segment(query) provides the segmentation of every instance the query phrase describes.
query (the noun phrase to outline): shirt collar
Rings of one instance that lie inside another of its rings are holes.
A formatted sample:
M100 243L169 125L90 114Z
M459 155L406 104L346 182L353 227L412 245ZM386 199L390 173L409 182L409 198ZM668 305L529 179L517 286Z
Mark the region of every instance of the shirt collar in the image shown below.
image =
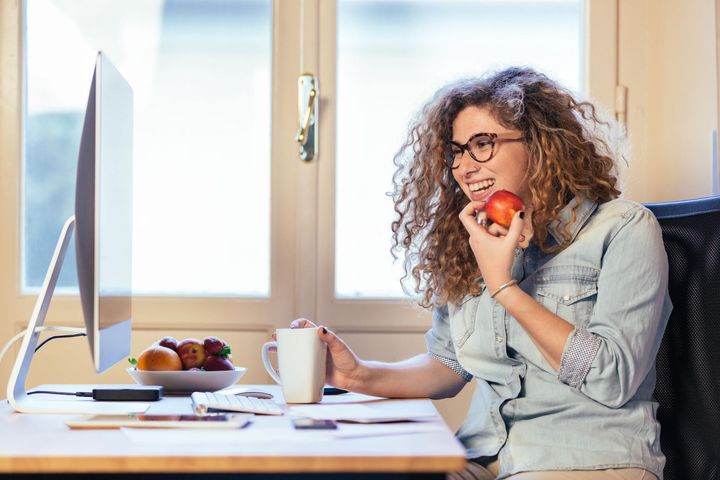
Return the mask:
M548 227L548 231L557 243L561 244L563 238L561 234L567 224L567 229L571 234L569 242L573 242L582 228L596 209L598 205L595 201L589 199L583 195L575 197L561 210L556 218L552 221ZM575 219L573 221L573 210L577 208Z

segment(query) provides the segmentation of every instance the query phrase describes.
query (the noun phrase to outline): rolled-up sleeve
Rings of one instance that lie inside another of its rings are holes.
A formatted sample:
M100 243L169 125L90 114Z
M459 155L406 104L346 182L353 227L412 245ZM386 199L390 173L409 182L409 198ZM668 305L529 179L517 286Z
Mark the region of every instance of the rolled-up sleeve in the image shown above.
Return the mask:
M472 380L473 376L462 367L458 361L452 341L449 323L449 315L447 306L434 309L433 313L432 328L425 335L428 355L446 366L468 382Z
M558 378L596 401L613 408L621 407L634 396L652 368L671 309L667 288L668 282L668 265L660 228L653 214L643 207L639 206L625 213L623 220L608 241L598 281L597 300L592 316L586 326L579 326L569 336L564 348Z

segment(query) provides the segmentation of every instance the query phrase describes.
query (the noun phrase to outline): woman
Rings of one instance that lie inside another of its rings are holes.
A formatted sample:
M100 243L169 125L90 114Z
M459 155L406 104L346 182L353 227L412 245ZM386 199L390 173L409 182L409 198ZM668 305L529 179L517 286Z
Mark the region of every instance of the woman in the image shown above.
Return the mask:
M396 364L362 361L334 333L322 328L319 334L329 347L328 384L378 396L443 398L456 395L469 380L476 379L476 390L467 417L458 434L471 460L459 478L562 479L661 479L664 462L652 394L655 382L654 361L671 307L667 291L667 262L659 227L653 215L640 204L620 199L612 147L599 132L612 126L602 122L592 104L575 100L571 94L546 77L528 68L511 68L484 78L464 81L442 89L424 109L396 159L394 241L406 254L406 272L413 277L423 306L434 308L432 328L426 333L427 353ZM500 189L516 193L526 206L514 216L508 229L490 222L485 211L487 197ZM313 325L306 319L294 320L293 328Z

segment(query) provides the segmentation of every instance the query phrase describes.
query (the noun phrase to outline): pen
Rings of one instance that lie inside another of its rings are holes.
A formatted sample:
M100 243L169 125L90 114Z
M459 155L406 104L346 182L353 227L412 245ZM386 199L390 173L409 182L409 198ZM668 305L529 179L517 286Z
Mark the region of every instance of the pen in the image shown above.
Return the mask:
M334 387L324 387L324 392L323 390L324 395L337 395L341 394L348 393L348 391Z

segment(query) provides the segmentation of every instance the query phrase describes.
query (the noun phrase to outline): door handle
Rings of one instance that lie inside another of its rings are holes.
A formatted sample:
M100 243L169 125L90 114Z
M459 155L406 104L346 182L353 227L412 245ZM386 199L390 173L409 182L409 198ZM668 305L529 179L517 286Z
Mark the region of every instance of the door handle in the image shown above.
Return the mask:
M317 122L318 116L317 106L318 96L318 83L316 78L312 74L304 73L298 77L298 103L299 125L295 138L299 146L300 159L304 161L309 162L313 160L317 154L318 136Z

